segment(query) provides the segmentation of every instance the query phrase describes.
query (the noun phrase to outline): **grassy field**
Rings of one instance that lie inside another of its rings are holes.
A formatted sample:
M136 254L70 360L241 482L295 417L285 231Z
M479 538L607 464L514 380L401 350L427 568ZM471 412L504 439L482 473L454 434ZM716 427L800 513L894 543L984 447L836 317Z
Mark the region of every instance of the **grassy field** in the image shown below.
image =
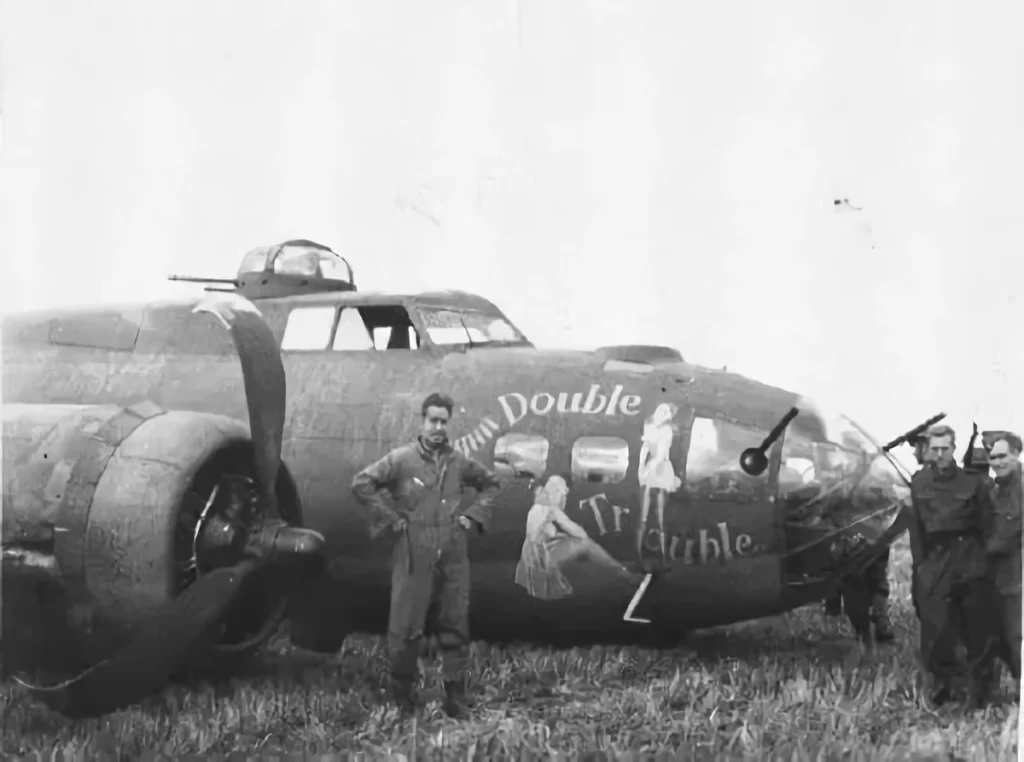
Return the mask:
M603 647L565 651L475 645L471 673L478 704L471 721L454 722L441 715L439 679L434 662L427 664L420 696L428 705L417 725L399 723L383 699L386 658L379 638L351 637L337 657L314 659L279 653L268 659L263 673L223 687L171 688L143 705L98 720L71 722L37 706L16 702L3 729L2 758L83 759L106 758L147 759L198 754L212 760L238 750L252 754L364 752L370 757L460 759L503 756L569 758L588 751L587 759L645 758L665 749L690 759L1017 759L1018 705L1008 703L1010 684L1004 677L1001 704L969 715L956 705L935 712L926 706L915 654L917 627L909 601L907 550L898 545L890 571L895 583L893 601L898 644L871 652L855 643L845 621L824 618L819 607L693 636L672 652ZM12 688L4 687L4 702L11 700Z

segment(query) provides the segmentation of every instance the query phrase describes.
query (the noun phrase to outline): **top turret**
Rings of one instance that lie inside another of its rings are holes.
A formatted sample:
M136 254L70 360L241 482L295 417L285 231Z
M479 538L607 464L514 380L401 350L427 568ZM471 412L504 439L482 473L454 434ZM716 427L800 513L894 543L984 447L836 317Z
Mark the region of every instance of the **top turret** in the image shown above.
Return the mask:
M252 249L243 257L235 280L171 275L170 280L230 285L234 288L217 288L208 286L206 290L235 292L251 300L329 291L356 291L352 268L346 260L327 247L309 240L297 239L274 245Z

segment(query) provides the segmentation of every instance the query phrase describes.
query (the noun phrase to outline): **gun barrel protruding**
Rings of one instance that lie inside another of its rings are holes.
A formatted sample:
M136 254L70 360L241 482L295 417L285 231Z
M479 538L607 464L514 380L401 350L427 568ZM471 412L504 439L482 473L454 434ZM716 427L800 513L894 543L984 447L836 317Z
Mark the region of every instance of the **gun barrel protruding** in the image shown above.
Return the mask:
M238 283L236 279L214 278L210 278L172 274L166 277L171 281L178 281L198 283L219 284L231 285L237 287Z
M936 415L908 431L891 441L883 447L883 451L887 452L904 443L915 444L923 432L938 422L945 418L947 414L943 412Z

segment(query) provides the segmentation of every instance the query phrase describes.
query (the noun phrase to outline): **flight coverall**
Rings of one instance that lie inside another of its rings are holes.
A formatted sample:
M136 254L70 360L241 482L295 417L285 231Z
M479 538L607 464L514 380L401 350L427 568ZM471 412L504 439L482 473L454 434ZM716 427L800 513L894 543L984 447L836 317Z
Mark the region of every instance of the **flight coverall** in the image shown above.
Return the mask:
M1022 595L1022 498L1021 471L1017 468L1005 477L997 478L992 489L993 513L987 535L986 551L988 556L989 571L995 586L999 601L1001 650L1015 679L1020 679Z
M916 473L911 483L913 507L924 558L917 564L919 613L921 629L921 654L925 667L936 679L936 701L948 698L958 631L966 650L971 703L976 705L984 701L990 686L993 659L998 649L992 606L992 590L987 574L983 531L989 525L992 507L988 490L980 477L953 464L943 472L928 467Z
M392 575L388 638L392 675L397 691L407 696L415 679L420 646L429 608L436 603L438 642L442 655L442 673L447 687L462 684L469 634L470 565L468 555L468 533L459 522L460 515L470 519L479 533L488 531L492 504L500 483L490 470L447 446L436 453L418 441L395 449L356 475L352 489L359 500L372 509L371 537L406 522L392 551ZM464 490L467 486L478 490L474 504L464 509ZM382 491L390 492L393 506Z

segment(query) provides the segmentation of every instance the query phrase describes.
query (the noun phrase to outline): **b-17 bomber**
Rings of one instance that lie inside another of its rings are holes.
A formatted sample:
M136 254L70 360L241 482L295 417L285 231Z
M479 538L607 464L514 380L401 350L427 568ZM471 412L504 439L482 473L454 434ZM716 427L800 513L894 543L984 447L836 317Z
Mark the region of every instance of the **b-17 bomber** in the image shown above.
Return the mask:
M474 639L581 644L677 633L782 613L833 595L844 572L841 537L856 533L872 542L890 525L909 492L907 472L855 422L805 397L734 373L692 365L674 348L634 345L572 351L536 347L499 308L481 296L456 290L405 294L359 290L347 260L310 241L291 241L249 252L234 279L207 280L207 293L169 301L11 315L3 323L3 664L37 697L69 716L99 715L139 700L184 671L235 669L285 625L296 647L335 652L349 632L385 632L389 602L388 537L370 539L367 517L351 490L355 473L416 435L424 397L439 390L456 400L449 431L453 447L494 470L502 481L489 530L472 543L471 629ZM558 585L525 583L516 568L531 561L527 519L537 488L556 475L569 485L564 514L642 582L634 584L585 558L543 572L558 575Z

